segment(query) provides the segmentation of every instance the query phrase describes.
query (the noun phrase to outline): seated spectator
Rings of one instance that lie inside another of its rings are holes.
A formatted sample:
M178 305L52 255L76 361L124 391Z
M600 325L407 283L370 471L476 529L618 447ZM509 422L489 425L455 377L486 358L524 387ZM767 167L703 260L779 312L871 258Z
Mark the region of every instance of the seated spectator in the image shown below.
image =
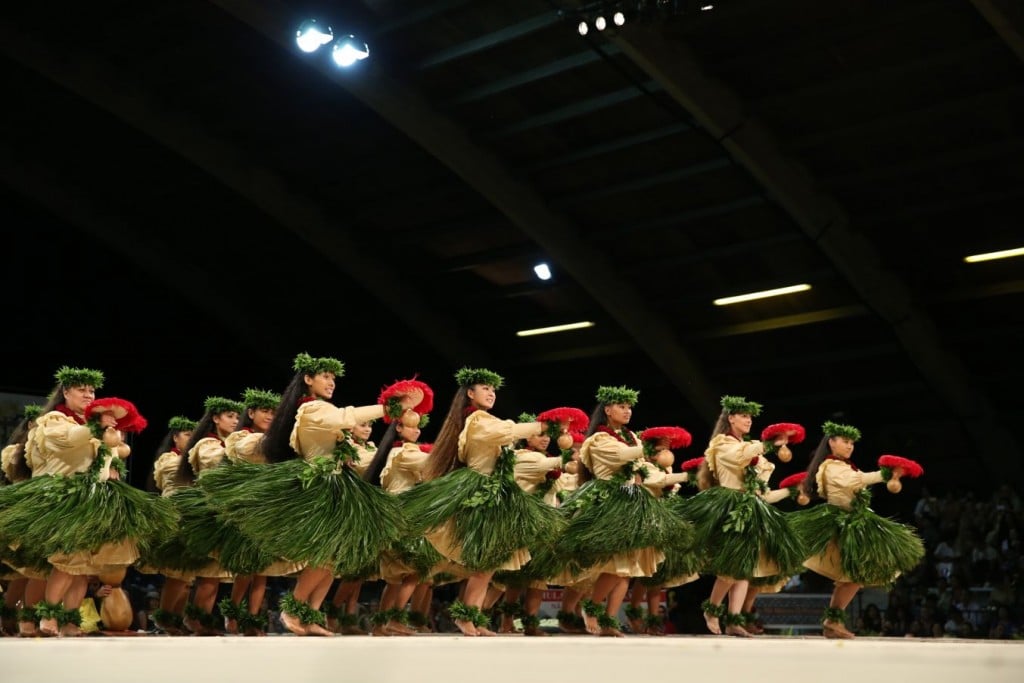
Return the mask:
M971 638L974 634L974 629L970 622L966 621L962 612L957 607L952 607L949 614L949 617L943 626L946 637L959 638Z
M873 603L869 603L859 617L855 630L858 635L876 636L882 634L883 630L883 621L881 613L877 605Z
M994 639L1014 639L1018 634L1018 627L1011 618L1008 607L999 607L997 613L996 617L989 632L989 638Z

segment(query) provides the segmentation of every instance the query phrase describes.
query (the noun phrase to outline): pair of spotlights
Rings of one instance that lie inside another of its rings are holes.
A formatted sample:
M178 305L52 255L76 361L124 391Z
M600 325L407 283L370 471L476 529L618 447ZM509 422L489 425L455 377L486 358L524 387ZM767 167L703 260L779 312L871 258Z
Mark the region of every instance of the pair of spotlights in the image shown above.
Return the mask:
M626 21L625 13L617 11L612 14L611 21L615 26L623 26ZM599 31L605 30L608 25L608 20L602 15L593 19L594 28ZM582 37L589 33L590 27L587 21L583 20L578 25L578 32Z
M302 23L296 32L296 42L300 50L307 53L311 53L335 40L333 32L330 26L320 24L313 18ZM346 35L337 40L332 49L332 58L339 67L348 67L369 56L369 48L367 44L352 35Z

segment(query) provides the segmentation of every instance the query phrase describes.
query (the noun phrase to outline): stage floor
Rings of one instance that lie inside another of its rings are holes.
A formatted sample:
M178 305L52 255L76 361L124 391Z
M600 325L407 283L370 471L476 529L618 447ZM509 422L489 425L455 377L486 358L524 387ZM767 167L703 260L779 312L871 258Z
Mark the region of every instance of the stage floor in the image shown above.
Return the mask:
M540 639L514 635L470 639L452 634L427 634L408 637L353 637L315 638L286 635L257 638L229 637L100 637L49 639L0 638L0 683L122 683L181 683L185 681L335 683L604 683L638 681L649 683L720 680L750 683L1022 683L1024 679L1024 641L870 638L840 641L814 636L763 636L747 639L718 636L685 636L606 638L560 635Z

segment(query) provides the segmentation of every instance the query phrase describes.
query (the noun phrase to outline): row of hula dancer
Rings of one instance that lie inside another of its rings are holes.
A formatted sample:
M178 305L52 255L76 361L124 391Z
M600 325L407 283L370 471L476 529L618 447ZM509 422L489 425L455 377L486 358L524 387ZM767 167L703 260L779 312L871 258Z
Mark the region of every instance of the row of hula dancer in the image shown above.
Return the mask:
M822 625L826 638L853 638L844 624L847 605L862 586L885 585L918 564L925 551L914 529L871 511L869 486L883 482L895 493L901 477L919 476L919 464L891 454L879 458L879 471L862 472L850 461L859 430L827 421L807 471L771 486L772 456L786 462L806 431L797 423L770 424L755 440L750 435L761 404L727 395L704 456L684 461L676 472L674 450L689 446L692 436L679 426L652 427L637 434L629 428L639 392L626 387L601 386L593 414L565 406L507 421L491 415L503 377L485 368L463 368L455 374L457 389L433 445L418 442L433 405L434 391L417 378L394 382L371 405L338 407L331 400L345 366L338 359L301 354L293 362L294 376L281 394L249 388L240 401L210 396L198 422L173 417L152 472L158 496L131 487L120 479L129 450L122 437L146 423L129 400L95 397L104 375L94 370L61 367L49 402L24 420L3 452L3 471L11 484L0 488L0 559L10 571L6 605L18 604L18 629L23 635L75 635L77 610L90 574L118 587L128 566L166 577L155 621L169 634L265 633L264 593L268 576L293 577L294 587L280 602L282 624L300 637L363 632L355 626L358 592L362 582L380 580L385 584L372 632L376 635L410 635L423 625L433 585L461 581L459 596L448 612L465 636L493 636L487 611L500 599L503 631L519 616L526 635L541 635L538 612L544 588L563 587L559 625L564 632L622 636L617 616L632 583L632 599L626 610L633 632L644 631L643 601L653 605L661 591L711 574L717 578L702 608L709 632L747 637L759 632L751 616L757 594L779 590L793 575L809 569L836 581ZM786 498L824 502L786 513L773 505ZM123 617L107 599L102 617L112 631ZM389 425L378 446L370 440L371 422L381 418ZM223 582L232 583L230 596L214 605Z

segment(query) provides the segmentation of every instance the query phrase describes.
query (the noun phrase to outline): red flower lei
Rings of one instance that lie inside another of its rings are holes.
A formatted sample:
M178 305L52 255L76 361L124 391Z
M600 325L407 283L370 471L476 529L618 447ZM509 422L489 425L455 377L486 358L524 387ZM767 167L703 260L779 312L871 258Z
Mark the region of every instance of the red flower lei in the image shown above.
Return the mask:
M638 444L635 436L629 429L623 428L621 434L618 430L614 430L606 425L601 425L597 427L596 431L602 432L611 435L619 441L633 447Z
M78 425L85 425L85 419L72 411L64 404L62 403L58 405L53 409L59 412L74 419Z

